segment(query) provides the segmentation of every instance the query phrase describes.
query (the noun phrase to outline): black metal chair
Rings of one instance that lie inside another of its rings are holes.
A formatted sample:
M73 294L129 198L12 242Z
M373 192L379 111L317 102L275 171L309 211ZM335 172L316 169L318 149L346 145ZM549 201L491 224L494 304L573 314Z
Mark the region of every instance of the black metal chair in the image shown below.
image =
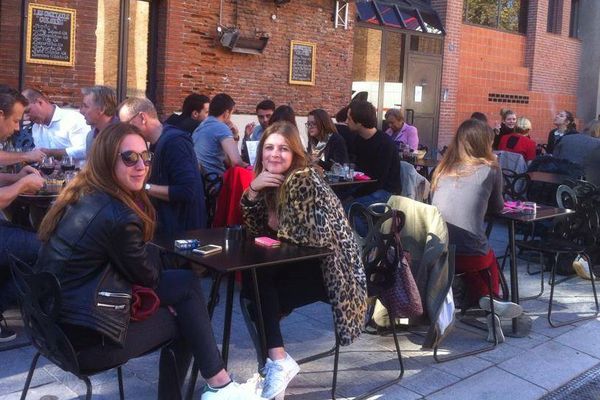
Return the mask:
M89 377L96 374L112 369L117 368L119 392L120 400L125 399L121 364L99 369L83 369L78 362L83 352L76 352L70 341L61 328L58 322L62 303L61 298L60 284L55 276L48 272L42 272L34 273L28 265L11 255L11 270L20 300L20 304L25 330L37 352L33 358L21 396L21 400L25 400L39 357L42 355L63 370L71 373L84 382L86 386L86 400L90 400L92 396L92 387ZM177 373L177 366L173 352L168 346L169 342L156 347L166 349L175 372ZM181 399L181 394L178 388L173 388L176 398Z
M575 213L555 221L547 238L541 239L517 241L516 244L519 249L531 251L539 253L541 269L541 289L539 294L532 297L539 297L544 291L544 255L551 255L554 260L550 270L550 294L547 318L549 323L553 327L558 327L585 320L596 318L600 314L600 310L595 283L595 279L591 279L592 288L595 306L595 312L591 315L577 318L561 323L557 323L552 320L552 311L555 286L560 283L575 277L575 275L569 276L559 281L555 280L560 256L581 256L587 260L590 277L594 276L591 260L585 249L598 240L598 222L599 218L598 211L598 203L583 203L578 200L576 191L565 185L560 185L556 193L556 199L559 207L575 209Z
M210 173L206 174L202 174L204 186L205 193L205 197L207 216L207 226L211 227L214 219L216 208L218 196L223 183L222 177L216 173Z

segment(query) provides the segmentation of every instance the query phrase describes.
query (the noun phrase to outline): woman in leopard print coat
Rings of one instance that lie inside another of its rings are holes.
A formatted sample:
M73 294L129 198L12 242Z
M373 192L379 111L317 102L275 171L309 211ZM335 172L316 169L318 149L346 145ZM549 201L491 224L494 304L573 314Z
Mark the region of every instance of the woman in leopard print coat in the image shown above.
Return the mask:
M293 359L285 352L279 328L280 316L290 312L293 308L319 300L328 301L333 307L338 336L342 345L348 345L360 334L366 310L366 281L359 248L339 200L321 176L312 168L302 145L297 129L287 122L273 124L264 133L258 148L254 179L242 198L242 208L245 224L250 235L276 235L280 239L302 246L325 247L333 253L316 263L302 263L258 270L259 286L269 354L266 366L266 378L262 396L269 399L282 392L299 369ZM276 375L280 371L286 377L282 380Z

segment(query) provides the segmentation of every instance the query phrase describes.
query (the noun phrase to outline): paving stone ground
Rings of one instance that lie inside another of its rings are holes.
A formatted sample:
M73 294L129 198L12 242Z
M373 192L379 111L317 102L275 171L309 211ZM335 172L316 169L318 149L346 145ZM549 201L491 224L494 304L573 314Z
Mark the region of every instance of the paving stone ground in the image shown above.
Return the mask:
M435 363L430 350L420 348L424 335L423 327L400 332L400 344L406 372L400 382L375 395L371 399L452 399L513 399L517 400L540 399L600 363L600 319L583 322L552 329L546 319L549 290L545 292L539 299L522 302L524 309L533 320L531 333L523 338L507 338L506 342L489 352L442 364ZM355 343L341 350L337 399L350 399L386 380L397 376L397 365L392 337L364 335ZM298 310L284 320L282 326L288 352L297 359L328 349L334 344L330 308L324 304L314 304ZM45 360L40 361L27 399L43 400L84 398L85 386L74 377L65 373ZM286 398L292 400L317 400L330 399L333 358L326 358L302 366L301 372L288 389ZM29 347L0 352L0 400L19 399L34 350ZM244 381L256 373L256 355L236 301L234 311L229 369L238 381ZM126 399L156 399L158 353L130 361L124 367ZM560 304L555 307L558 321L568 319L573 312L583 313L592 311L592 299L590 282L575 278L557 286L555 299ZM459 323L443 345L450 351L461 351L485 345L486 332ZM117 399L119 395L115 370L92 377L94 399ZM524 261L519 263L520 295L533 294L539 287L539 275L527 275ZM505 251L507 234L504 226L495 226L490 240L498 255ZM216 310L213 326L220 344L223 319L223 303ZM199 391L194 398L199 399Z

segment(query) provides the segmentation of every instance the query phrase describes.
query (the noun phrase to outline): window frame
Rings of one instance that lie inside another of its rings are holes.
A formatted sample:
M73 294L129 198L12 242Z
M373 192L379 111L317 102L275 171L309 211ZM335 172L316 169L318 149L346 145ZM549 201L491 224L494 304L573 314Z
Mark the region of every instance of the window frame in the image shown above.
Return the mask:
M571 0L571 5L569 23L569 37L577 39L581 38L580 37L580 22L581 4L581 0Z
M519 8L517 29L515 30L507 29L500 25L501 19L500 19L502 8L502 0L490 0L495 3L496 14L493 17L495 24L494 25L482 24L468 19L468 9L469 5L468 0L465 0L463 6L463 13L462 22L465 24L483 27L489 29L497 30L514 34L526 35L528 27L528 20L529 0L514 0L519 2Z

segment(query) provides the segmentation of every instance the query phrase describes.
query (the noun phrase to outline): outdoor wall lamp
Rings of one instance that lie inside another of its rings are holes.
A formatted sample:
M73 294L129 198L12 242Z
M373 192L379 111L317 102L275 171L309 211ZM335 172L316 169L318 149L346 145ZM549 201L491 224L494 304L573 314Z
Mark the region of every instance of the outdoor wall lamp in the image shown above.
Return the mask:
M233 52L248 54L262 54L269 40L268 34L262 33L260 37L245 37L241 36L240 31L237 27L228 27L218 26L217 29L221 45L229 49Z

